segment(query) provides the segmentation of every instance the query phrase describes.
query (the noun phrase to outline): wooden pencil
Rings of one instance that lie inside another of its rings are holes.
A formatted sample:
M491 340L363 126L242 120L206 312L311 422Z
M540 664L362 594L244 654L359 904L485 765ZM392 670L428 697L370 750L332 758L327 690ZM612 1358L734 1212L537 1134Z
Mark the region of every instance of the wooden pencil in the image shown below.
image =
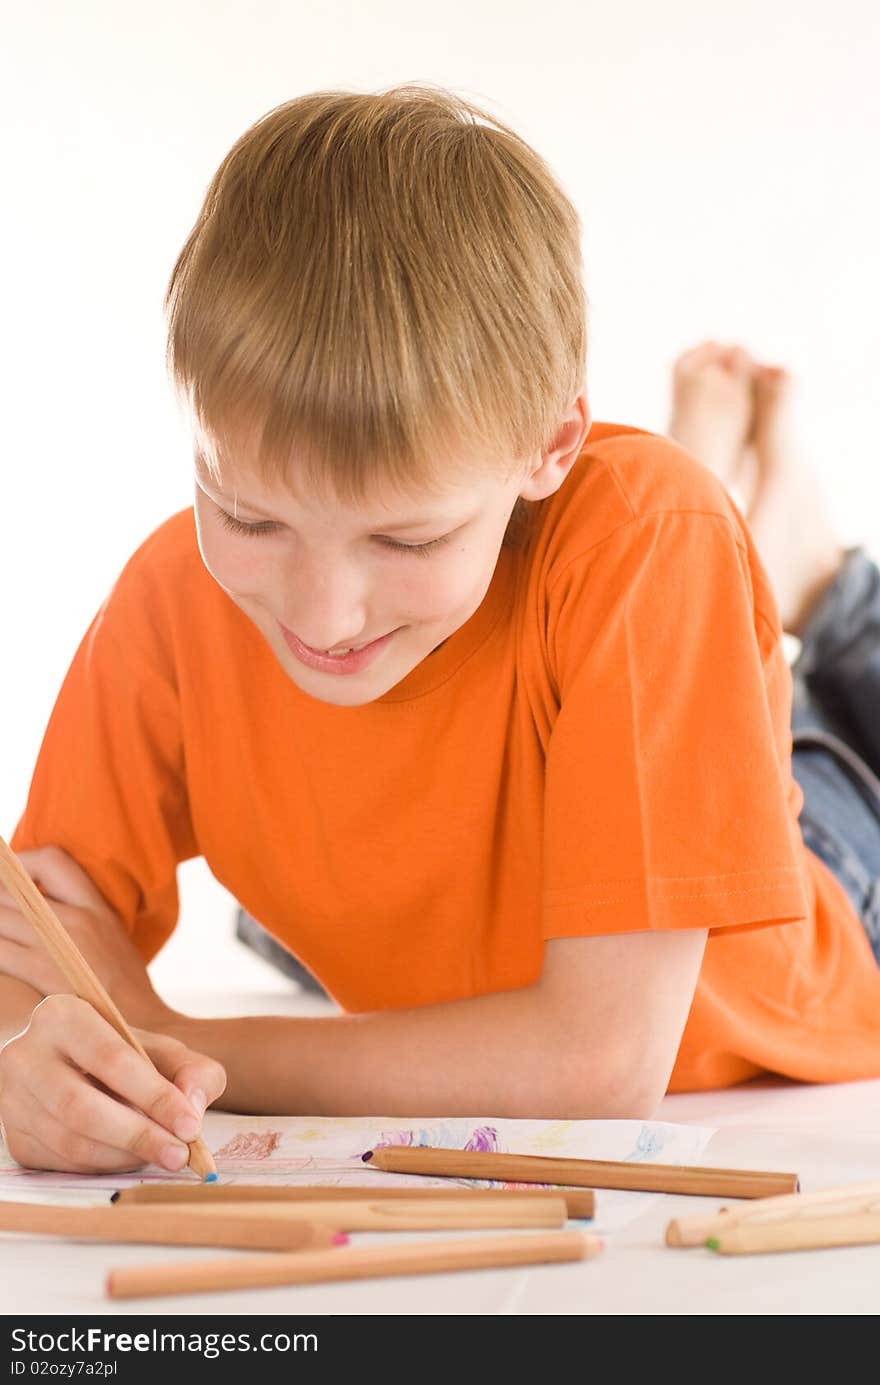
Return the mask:
M268 1212L268 1204L227 1202L212 1208L208 1199L186 1205L185 1216L191 1219L236 1216L243 1222L252 1219L262 1221L271 1216L280 1220L307 1220L344 1231L450 1230L516 1228L560 1228L566 1223L567 1211L563 1198L547 1200L527 1197L498 1201L465 1192L461 1197L444 1200L403 1199L374 1201L370 1199L274 1203ZM149 1207L119 1209L123 1211L138 1211L145 1216L170 1213L159 1205Z
M242 1249L285 1250L316 1249L344 1243L346 1239L334 1225L305 1218L277 1217L271 1212L242 1217L221 1208L208 1216L206 1209L193 1212L183 1209L77 1207L0 1201L0 1231L127 1243L228 1247Z
M816 1249L880 1243L880 1213L854 1213L850 1214L794 1217L784 1220L754 1223L735 1221L731 1228L705 1241L708 1247L723 1254L748 1254Z
M703 1246L708 1239L729 1230L735 1223L786 1220L793 1216L822 1214L822 1208L847 1213L874 1210L880 1211L880 1182L875 1181L829 1188L809 1193L800 1193L760 1199L733 1208L721 1208L716 1214L672 1219L666 1227L666 1244L675 1247Z
M116 1031L153 1067L152 1061L130 1028L116 1005L50 906L5 840L0 835L0 880L19 905L23 914L29 919L50 955L78 997L89 1002ZM200 1137L189 1143L189 1167L202 1178L216 1178L216 1166L209 1150Z
M551 1200L564 1199L568 1218L593 1218L595 1211L595 1195L592 1189L553 1188L487 1189L464 1185L452 1187L401 1187L375 1186L372 1179L365 1184L340 1186L300 1185L285 1186L187 1182L182 1183L159 1181L155 1183L128 1186L114 1193L111 1200L118 1205L159 1205L173 1203L205 1204L255 1202L290 1203L318 1201L344 1201L368 1199L373 1202L391 1200L441 1201L469 1197L514 1203L525 1197Z
M117 1299L217 1291L344 1280L439 1273L580 1260L599 1254L603 1242L593 1234L572 1230L504 1236L402 1243L386 1247L341 1247L333 1250L232 1258L222 1260L111 1269L106 1286L107 1297Z
M715 1196L754 1198L797 1190L800 1181L794 1173L567 1158L547 1158L542 1156L457 1150L420 1146L384 1146L367 1152L362 1157L366 1164L383 1171L526 1182L530 1181L632 1190Z

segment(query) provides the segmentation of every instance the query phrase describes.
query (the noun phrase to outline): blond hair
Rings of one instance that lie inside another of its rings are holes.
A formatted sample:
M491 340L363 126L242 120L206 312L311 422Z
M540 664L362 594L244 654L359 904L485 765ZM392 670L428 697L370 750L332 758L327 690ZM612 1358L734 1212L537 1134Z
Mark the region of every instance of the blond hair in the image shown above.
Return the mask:
M247 462L265 479L293 484L292 464L307 483L359 505L379 484L407 491L440 489L477 466L512 476L547 443L584 383L586 358L586 297L582 280L581 219L541 158L518 135L485 112L443 88L413 83L368 95L334 90L302 95L267 112L233 145L210 182L200 213L174 265L163 304L168 316L167 363L173 386L197 433L201 458L216 478L242 427L257 429L257 449Z

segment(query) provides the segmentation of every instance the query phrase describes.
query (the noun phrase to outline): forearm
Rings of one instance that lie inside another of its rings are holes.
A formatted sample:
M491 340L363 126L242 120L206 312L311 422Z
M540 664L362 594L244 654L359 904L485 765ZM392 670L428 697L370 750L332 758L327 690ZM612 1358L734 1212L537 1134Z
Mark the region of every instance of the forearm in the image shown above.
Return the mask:
M216 1105L230 1111L267 1114L444 1116L489 1114L514 1118L612 1117L634 1114L620 1105L627 1099L607 1068L584 1054L576 1039L557 1023L538 985L530 988L413 1009L324 1018L250 1017L231 1019L186 1019L172 1030L191 1047L215 1058L225 1067L229 1085Z

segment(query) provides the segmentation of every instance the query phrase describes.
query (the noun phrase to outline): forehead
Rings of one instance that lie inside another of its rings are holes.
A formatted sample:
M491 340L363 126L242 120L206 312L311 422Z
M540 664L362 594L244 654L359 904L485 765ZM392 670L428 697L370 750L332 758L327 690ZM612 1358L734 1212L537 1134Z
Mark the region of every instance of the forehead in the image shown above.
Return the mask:
M277 513L290 510L291 505L304 511L396 521L401 527L446 517L457 517L481 504L509 484L491 473L462 469L454 479L440 480L432 487L402 487L387 483L375 486L363 501L342 498L329 483L320 488L313 483L297 486L295 467L289 467L283 476L268 479L241 462L239 453L235 461L213 448L206 454L197 443L194 452L195 476L207 492L242 508Z

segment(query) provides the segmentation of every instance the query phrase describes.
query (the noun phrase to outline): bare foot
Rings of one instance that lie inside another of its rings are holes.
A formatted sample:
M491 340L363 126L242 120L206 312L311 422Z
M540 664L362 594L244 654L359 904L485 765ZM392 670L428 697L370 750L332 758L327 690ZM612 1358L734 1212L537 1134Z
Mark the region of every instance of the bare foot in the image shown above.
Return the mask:
M748 353L740 346L725 346L710 340L682 354L673 367L672 403L668 434L711 470L730 489L742 478L746 447L753 421L754 363Z
M745 515L775 593L784 630L798 637L817 603L845 560L845 550L829 513L821 487L798 442L792 423L792 379L782 367L756 366L754 372L754 418L749 440L755 465L754 491Z

